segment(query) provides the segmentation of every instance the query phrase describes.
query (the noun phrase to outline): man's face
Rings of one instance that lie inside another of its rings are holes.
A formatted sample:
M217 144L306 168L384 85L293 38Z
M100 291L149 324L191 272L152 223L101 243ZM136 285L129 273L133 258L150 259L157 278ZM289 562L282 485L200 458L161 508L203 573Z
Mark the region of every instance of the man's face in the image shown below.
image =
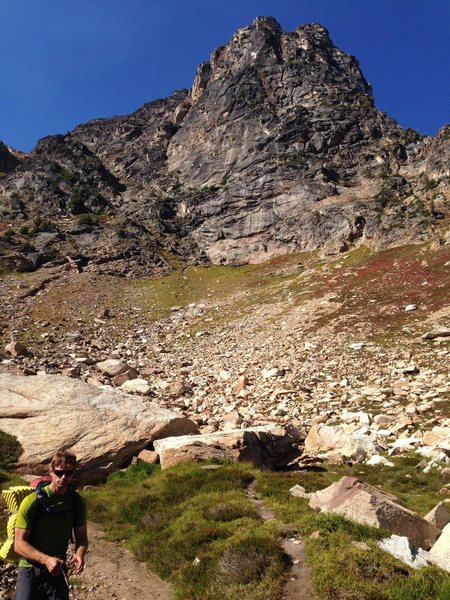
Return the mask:
M52 479L51 486L54 492L58 493L62 493L66 492L73 478L75 470L75 466L72 464L63 463L54 466L50 468L50 475Z

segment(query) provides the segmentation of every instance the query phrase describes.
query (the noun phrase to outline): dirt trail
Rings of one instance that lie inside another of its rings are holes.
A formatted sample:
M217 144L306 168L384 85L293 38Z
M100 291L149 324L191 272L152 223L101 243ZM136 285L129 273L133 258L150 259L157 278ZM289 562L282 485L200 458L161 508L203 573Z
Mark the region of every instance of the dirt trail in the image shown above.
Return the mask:
M291 562L291 569L283 591L282 600L314 600L316 597L313 591L311 582L310 569L306 557L304 541L297 535L293 535L283 540L281 545ZM256 481L254 481L246 488L246 494L251 501L255 506L261 519L265 521L276 519L275 513L265 506L264 502L258 498L255 492Z
M72 591L72 598L80 600L171 600L173 596L170 585L148 570L144 563L139 563L130 552L116 544L105 540L103 532L95 524L89 523L90 548L87 559L85 572L78 578L81 584Z

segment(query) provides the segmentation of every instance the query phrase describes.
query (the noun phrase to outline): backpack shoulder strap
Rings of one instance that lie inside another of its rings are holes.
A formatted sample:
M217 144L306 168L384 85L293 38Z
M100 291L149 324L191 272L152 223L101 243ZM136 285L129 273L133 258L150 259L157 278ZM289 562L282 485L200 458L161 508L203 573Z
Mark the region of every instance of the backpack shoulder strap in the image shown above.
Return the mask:
M53 512L52 508L49 506L46 493L43 488L49 483L43 481L38 484L36 489L36 493L37 501L38 511L48 514L52 514Z
M37 513L53 514L57 514L49 504L48 501L48 497L44 489L48 484L48 482L40 482L36 488L37 506ZM79 494L75 489L71 489L72 509L70 512L72 512L74 516L74 520L81 510L81 499Z

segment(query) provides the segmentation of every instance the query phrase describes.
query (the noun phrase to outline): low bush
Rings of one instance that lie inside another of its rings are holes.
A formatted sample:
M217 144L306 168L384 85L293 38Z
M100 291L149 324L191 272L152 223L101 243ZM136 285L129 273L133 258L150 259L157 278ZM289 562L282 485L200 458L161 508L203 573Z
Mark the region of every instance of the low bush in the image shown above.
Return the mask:
M95 224L95 220L92 215L87 213L83 213L83 214L78 215L77 220L78 224L81 225L93 225Z
M25 242L22 244L20 244L18 248L19 252L23 253L24 254L35 252L36 250L35 246L29 242Z
M17 461L21 454L23 450L22 446L17 439L13 436L5 432L0 430L0 469L7 469Z
M40 216L36 216L33 220L33 226L30 233L35 234L45 232L49 232L53 231L57 228L54 223L45 218Z

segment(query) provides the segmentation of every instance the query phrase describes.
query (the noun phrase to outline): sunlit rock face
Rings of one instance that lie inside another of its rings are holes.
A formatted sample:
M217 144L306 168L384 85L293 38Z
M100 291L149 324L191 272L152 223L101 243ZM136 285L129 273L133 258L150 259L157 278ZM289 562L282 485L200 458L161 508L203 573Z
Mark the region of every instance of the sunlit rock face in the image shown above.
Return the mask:
M239 263L259 261L295 250L319 248L328 253L344 251L361 242L375 248L428 239L446 219L449 204L448 165L450 138L447 126L434 138L426 138L411 130L403 130L392 118L376 109L372 93L355 58L334 47L327 30L319 24L300 25L294 32L285 32L272 17L258 17L250 26L239 29L225 46L215 50L209 61L199 65L191 90L178 90L171 97L146 104L131 115L95 120L78 126L69 134L44 138L30 155L18 156L6 147L0 147L0 219L26 223L44 217L54 222L56 235L44 239L25 257L29 269L74 258L79 268L115 274L150 274L168 271L167 252L178 254L187 262ZM18 253L25 240L18 239L7 248L10 254Z

